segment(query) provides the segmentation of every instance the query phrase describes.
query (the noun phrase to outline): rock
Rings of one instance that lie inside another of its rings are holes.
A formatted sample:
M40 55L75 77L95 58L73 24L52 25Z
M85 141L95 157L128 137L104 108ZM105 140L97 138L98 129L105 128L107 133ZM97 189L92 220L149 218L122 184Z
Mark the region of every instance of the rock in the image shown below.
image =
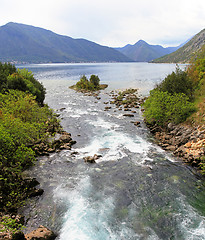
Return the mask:
M51 153L55 152L55 149L53 148L49 148L48 147L47 152Z
M88 163L95 163L97 159L100 159L98 158L102 157L102 155L98 155L96 153L93 157L91 156L84 157L84 161Z
M136 126L140 126L140 122L139 121L135 121L137 122L134 122L135 127Z
M26 185L30 188L37 186L39 183L36 179L37 178L34 178L26 176L27 177L23 177L23 179Z
M18 231L12 235L12 240L26 240L24 233L22 231Z
M108 110L112 108L108 106L104 108L106 109L104 110Z
M47 228L41 225L40 227L35 230L30 233L29 233L25 235L26 239L27 240L54 240L57 236L56 234Z
M187 142L185 145L186 148L191 148L192 145L191 142Z
M175 127L176 126L172 123L169 123L167 126L167 127L169 131L173 131Z
M169 145L171 146L168 146L167 145L166 150L171 151L175 151L176 150L176 146Z
M71 150L71 144L69 143L67 143L65 144L61 146L60 145L60 149L64 149Z
M87 163L96 163L94 157L88 156L89 157L84 157L84 161Z
M62 135L59 139L59 141L63 142L67 142L71 141L71 139L70 135Z
M70 142L71 146L72 145L76 144L76 141L72 140Z
M123 114L123 116L128 117L134 117L134 114Z
M31 190L31 193L29 195L29 197L41 196L44 192L44 190L42 189L35 189Z

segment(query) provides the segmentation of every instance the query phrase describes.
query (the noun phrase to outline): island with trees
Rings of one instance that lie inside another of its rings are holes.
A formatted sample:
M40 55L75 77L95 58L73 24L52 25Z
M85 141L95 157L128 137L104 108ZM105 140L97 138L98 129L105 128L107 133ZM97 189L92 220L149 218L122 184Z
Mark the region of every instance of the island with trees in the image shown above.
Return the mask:
M83 75L78 82L74 85L69 88L73 89L77 91L86 92L92 92L102 90L108 87L108 85L106 84L100 84L100 80L98 76L96 75L91 75L89 81L85 75Z

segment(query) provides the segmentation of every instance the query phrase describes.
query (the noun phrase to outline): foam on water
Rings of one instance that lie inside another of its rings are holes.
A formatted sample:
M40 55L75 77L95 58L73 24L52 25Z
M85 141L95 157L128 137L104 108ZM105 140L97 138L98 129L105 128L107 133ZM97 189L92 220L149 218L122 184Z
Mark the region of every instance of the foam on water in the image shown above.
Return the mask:
M63 187L58 187L54 193L56 202L60 200L67 203L67 211L63 219L63 226L61 229L59 239L62 240L121 240L127 239L134 240L139 240L143 237L141 234L135 233L133 229L128 226L127 222L122 222L114 217L115 201L115 196L109 197L103 195L103 193L98 193L94 192L88 176L81 176L82 178L77 186L73 189L68 190ZM157 240L159 239L152 229L148 228L147 227L146 232L149 232L148 240Z
M182 195L178 200L180 207L180 211L177 216L178 223L180 228L183 234L185 240L204 240L205 238L205 219L204 217L199 215L187 202Z
M114 198L106 198L99 201L94 201L92 194L92 186L90 180L88 176L84 176L79 182L78 186L73 190L69 191L65 189L56 189L56 201L59 197L68 203L68 209L64 217L64 223L60 233L60 240L94 240L117 239L113 234L109 226L112 216L112 212L115 206L114 203Z
M106 149L106 150L103 156L99 161L118 160L128 156L128 152L141 154L140 162L137 163L141 163L145 160L152 160L147 157L147 153L152 145L140 137L136 135L135 137L130 136L124 132L120 131L120 126L113 122L108 122L101 118L96 121L88 121L90 125L101 129L100 133L96 133L95 137L91 143L83 148L79 149L76 149L82 156L89 155L91 156L95 154L101 154L101 149Z
M93 126L97 128L101 128L109 130L113 129L117 129L120 128L120 125L117 124L113 122L109 122L105 120L102 118L98 117L98 119L94 121L95 120L87 120L88 123Z

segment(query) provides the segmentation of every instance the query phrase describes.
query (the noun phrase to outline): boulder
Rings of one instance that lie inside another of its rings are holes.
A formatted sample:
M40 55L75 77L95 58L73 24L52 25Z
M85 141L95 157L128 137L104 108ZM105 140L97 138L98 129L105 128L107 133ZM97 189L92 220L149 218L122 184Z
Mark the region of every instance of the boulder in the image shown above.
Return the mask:
M36 188L32 189L29 195L29 197L33 197L40 196L44 193L44 190L39 188L40 189L34 189Z
M41 225L40 224L39 228L38 228L30 233L26 234L25 236L26 240L54 240L57 236L56 234L47 228Z
M95 163L95 161L94 157L88 156L86 157L84 157L84 161L87 163Z
M99 160L99 158L103 156L101 155L99 155L95 154L94 156L90 156L84 157L84 161L88 163L95 163L98 158Z
M70 135L66 135L68 134L64 135L66 134L62 135L59 139L59 141L63 142L67 142L71 141L71 139Z

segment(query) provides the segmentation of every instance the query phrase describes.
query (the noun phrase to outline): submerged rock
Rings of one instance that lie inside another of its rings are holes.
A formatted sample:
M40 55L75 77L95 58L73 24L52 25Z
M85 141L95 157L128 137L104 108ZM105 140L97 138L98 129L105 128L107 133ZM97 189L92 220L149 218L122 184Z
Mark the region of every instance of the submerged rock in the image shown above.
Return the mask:
M85 162L90 163L95 163L97 159L98 159L103 156L95 154L94 156L88 156L83 158Z
M134 114L123 114L123 116L128 117L134 117Z

